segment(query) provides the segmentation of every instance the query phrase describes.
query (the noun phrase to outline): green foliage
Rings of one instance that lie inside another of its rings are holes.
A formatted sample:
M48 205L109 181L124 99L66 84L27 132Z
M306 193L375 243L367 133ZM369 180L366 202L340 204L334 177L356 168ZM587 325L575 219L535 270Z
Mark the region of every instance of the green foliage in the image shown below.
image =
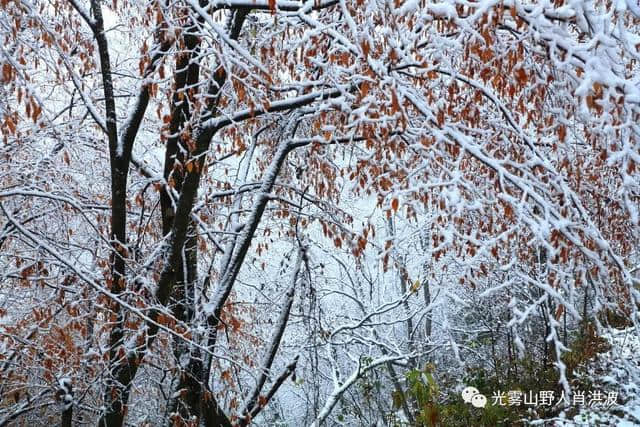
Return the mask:
M405 374L407 388L404 394L397 391L392 394L394 410L399 410L404 403L414 409L415 426L423 427L448 426L454 427L473 426L504 426L515 425L516 419L510 416L509 408L496 405L489 399L485 408L475 408L470 403L465 403L459 393L451 393L449 397L443 400L441 390L433 375L433 367L429 365L422 370L415 369ZM490 397L492 393L482 387L481 392ZM478 377L475 385L481 385L483 380ZM404 401L405 395L408 402Z
M415 419L418 426L428 426L430 427L439 425L440 411L438 401L440 390L433 376L433 365L428 365L422 370L415 369L405 374L407 387L406 395L410 403L416 406L416 410ZM398 411L405 403L405 394L396 390L392 395L394 409Z
M537 394L541 391L554 391L558 397L562 391L559 382L559 374L553 364L546 364L539 358L528 356L521 359L516 359L489 370L483 367L473 367L468 369L462 381L463 385L477 388L479 392L487 397L487 405L483 408L477 408L469 403L464 402L459 392L454 391L454 385L443 387L439 386L434 377L434 368L429 365L422 370L415 369L406 374L406 389L404 393L396 391L392 394L394 410L400 410L404 404L412 411L416 426L423 427L443 426L452 427L475 426L516 426L525 424L525 419L553 417L562 409L558 406L526 405L498 405L492 397L495 393L521 390L524 394L529 392ZM609 346L605 340L597 335L592 325L587 325L573 337L569 350L561 357L567 368L567 375L574 387L584 390L593 389L593 384L587 383L588 379L579 378L576 374L579 369L595 358L598 354L608 350ZM442 387L447 390L443 394Z
M517 420L513 411L508 407L498 405L494 405L490 398L485 408L475 408L458 397L452 401L442 404L442 426L460 427L473 426L484 426L488 427L499 426L508 426L517 425Z

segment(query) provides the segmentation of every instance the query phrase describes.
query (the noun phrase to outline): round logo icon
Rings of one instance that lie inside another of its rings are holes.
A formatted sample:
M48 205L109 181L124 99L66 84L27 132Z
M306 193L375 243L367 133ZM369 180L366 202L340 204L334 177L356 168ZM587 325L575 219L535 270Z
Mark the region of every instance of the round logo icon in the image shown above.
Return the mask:
M479 390L477 388L469 386L462 390L462 397L465 403L471 403L472 401L473 396L479 394Z
M487 403L487 399L484 395L480 394L477 394L472 397L471 403L474 407L479 408L483 408L485 407Z
M482 395L477 388L469 386L464 388L461 394L463 399L465 403L471 403L474 407L479 408L483 408L487 405L487 400L486 396Z

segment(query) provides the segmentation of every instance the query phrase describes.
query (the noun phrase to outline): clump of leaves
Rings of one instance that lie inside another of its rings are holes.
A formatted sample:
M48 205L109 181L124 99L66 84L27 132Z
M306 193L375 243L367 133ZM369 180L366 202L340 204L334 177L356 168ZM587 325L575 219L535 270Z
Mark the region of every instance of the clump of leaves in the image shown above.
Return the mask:
M603 310L598 316L601 322L606 324L616 329L625 329L634 325L633 324L629 311L623 308L623 309L619 311L615 311L610 309Z
M487 397L487 405L483 408L477 408L464 401L458 392L443 393L435 380L433 366L429 365L422 369L415 369L406 374L406 393L397 391L392 394L394 410L399 410L405 405L412 410L416 426L426 427L441 426L509 426L524 425L526 419L537 418L545 418L555 416L562 408L556 405L542 406L498 404L497 399L493 399L494 393L512 391L530 392L536 394L544 390L554 391L558 397L562 391L559 382L559 374L555 368L532 356L514 360L509 366L503 366L501 370L489 370L483 367L473 367L468 369L463 381L465 386L473 386ZM567 368L567 377L577 389L589 389L593 387L586 379L575 375L578 368L584 366L599 354L610 349L608 342L598 335L592 324L586 324L584 328L574 336L568 352L563 355L562 359Z
M417 426L434 426L439 425L439 416L438 397L440 390L433 376L433 365L428 365L423 369L414 369L405 374L407 389L406 394L397 390L392 393L393 405L394 410L398 410L406 404L410 406L415 406L416 413L414 415Z
M468 403L464 402L459 393L450 393L449 397L443 398L441 390L434 377L432 365L427 365L423 370L415 369L405 374L407 387L406 394L397 391L392 394L394 410L398 410L405 404L414 410L415 426L425 427L448 426L454 427L461 426L502 426L513 425L518 420L510 413L508 408L496 405L489 401L484 408L477 408Z
M569 352L565 353L562 358L567 368L568 376L572 376L577 368L594 359L599 354L610 350L611 346L605 339L597 335L595 328L592 323L587 323L582 329L573 341Z

